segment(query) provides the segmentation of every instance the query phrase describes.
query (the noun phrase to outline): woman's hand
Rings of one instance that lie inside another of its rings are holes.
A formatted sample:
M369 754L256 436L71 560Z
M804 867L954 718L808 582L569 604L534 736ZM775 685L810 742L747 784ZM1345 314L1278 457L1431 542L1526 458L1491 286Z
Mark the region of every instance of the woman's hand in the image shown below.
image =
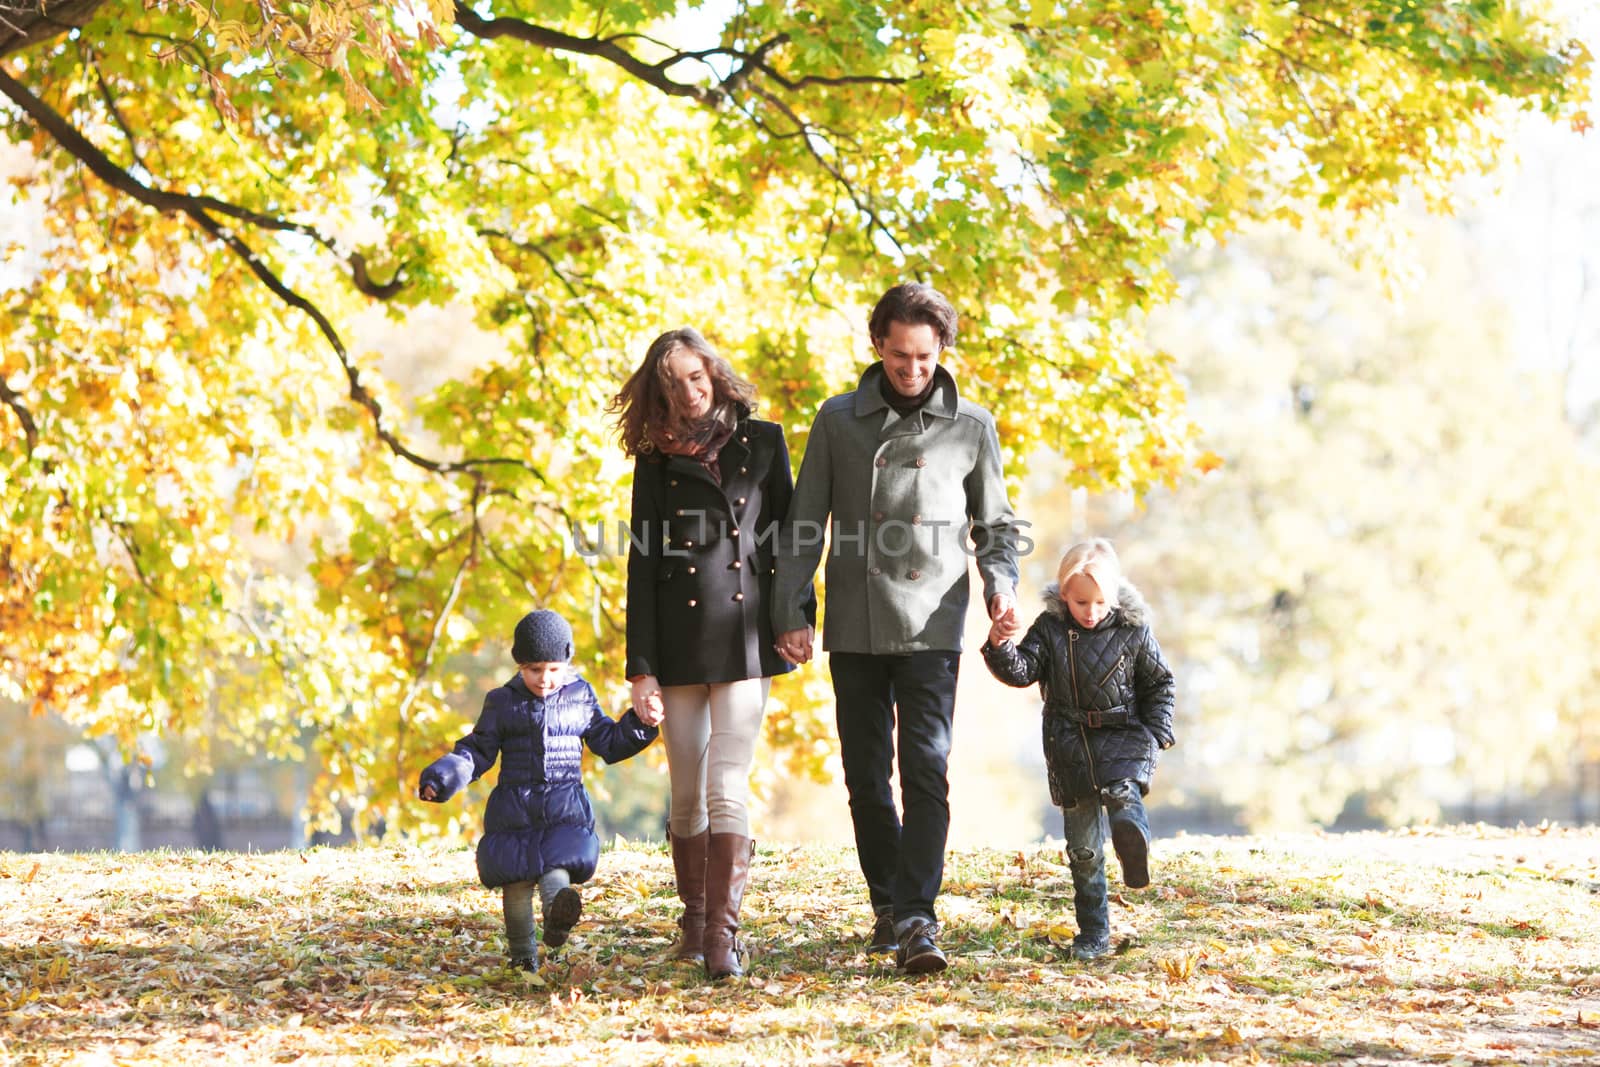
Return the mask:
M659 682L654 675L645 675L631 680L631 699L636 716L647 726L657 726L664 720L664 703Z
M802 665L810 661L813 655L814 635L814 626L788 631L778 635L774 646L781 658L791 665Z
M425 801L434 801L438 798L434 787L431 783L422 785L419 790L419 797Z

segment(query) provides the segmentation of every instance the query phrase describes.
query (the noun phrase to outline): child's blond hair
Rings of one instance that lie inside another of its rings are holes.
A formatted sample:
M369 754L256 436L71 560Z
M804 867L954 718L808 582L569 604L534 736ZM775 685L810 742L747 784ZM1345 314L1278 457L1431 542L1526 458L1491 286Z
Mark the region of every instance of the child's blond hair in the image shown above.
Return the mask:
M1108 602L1115 606L1122 575L1120 561L1110 541L1103 538L1094 538L1074 545L1066 551L1058 568L1057 580L1059 593L1064 593L1069 580L1077 574L1085 574L1095 582Z

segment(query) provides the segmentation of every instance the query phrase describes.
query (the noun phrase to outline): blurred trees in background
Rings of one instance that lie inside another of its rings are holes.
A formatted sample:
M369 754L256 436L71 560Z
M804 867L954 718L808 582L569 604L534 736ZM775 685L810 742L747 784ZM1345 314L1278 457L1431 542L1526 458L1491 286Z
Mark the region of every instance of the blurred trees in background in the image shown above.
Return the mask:
M782 3L273 3L2 0L0 24L0 121L10 140L6 216L42 221L0 232L0 694L136 749L142 736L182 739L186 762L204 770L214 743L317 767L310 810L403 829L460 816L411 803L415 771L463 728L518 616L537 603L577 622L580 666L621 698L621 559L581 552L571 530L625 519L627 470L601 412L655 332L696 324L756 382L799 453L814 409L867 362L864 311L887 285L915 276L946 290L965 317L952 367L968 393L997 411L1014 470L1042 448L1062 457L1070 484L1145 491L1204 468L1171 358L1142 338L1143 314L1174 294L1173 256L1253 221L1349 218L1373 228L1403 189L1442 205L1458 175L1492 162L1507 107L1583 126L1588 54L1517 3L1339 0L1283 5L1225 0L1099 0L1067 7L828 0ZM770 732L789 773L816 773L829 749L820 670L778 686ZM398 343L378 352L362 343L373 317L414 321L469 308L443 373L408 379ZM1287 595L1283 631L1323 640L1335 622L1312 614L1317 581L1346 589L1355 578L1336 553L1268 568L1266 596ZM1304 379L1315 398L1300 435L1387 374L1351 353ZM1438 508L1527 505L1518 485L1466 490L1434 480ZM1288 662L1288 636L1253 658L1219 637L1244 674ZM1401 451L1450 444L1423 424L1386 430ZM1331 669L1320 675L1346 706L1374 689ZM1327 456L1305 470L1264 470L1265 487L1299 490ZM1426 721L1464 705L1443 671ZM1253 603L1259 581L1218 594ZM1330 739L1308 728L1284 752Z
M1272 227L1190 257L1180 271L1185 294L1153 318L1152 336L1176 355L1189 380L1191 410L1224 466L1193 487L1150 495L1145 513L1109 497L1078 508L1076 522L1120 540L1129 572L1155 596L1158 637L1181 671L1180 748L1166 768L1168 788L1241 806L1251 827L1331 822L1350 806L1362 817L1399 821L1435 815L1443 804L1492 810L1495 799L1573 782L1581 761L1600 759L1595 694L1600 683L1600 607L1588 593L1600 580L1599 456L1584 444L1565 394L1568 367L1526 360L1529 347L1464 226L1415 218L1416 238L1401 243L1420 281L1387 293L1376 271L1357 272L1340 249L1313 235Z

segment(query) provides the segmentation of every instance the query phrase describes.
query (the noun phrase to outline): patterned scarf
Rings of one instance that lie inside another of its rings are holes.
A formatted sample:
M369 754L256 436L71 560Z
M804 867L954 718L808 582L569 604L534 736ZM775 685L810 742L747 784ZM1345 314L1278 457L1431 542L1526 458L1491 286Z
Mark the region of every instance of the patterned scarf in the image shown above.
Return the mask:
M720 485L720 471L718 460L721 449L731 437L737 423L738 416L732 404L726 402L719 405L702 418L653 435L657 447L665 454L683 456L694 459L705 469L714 481Z

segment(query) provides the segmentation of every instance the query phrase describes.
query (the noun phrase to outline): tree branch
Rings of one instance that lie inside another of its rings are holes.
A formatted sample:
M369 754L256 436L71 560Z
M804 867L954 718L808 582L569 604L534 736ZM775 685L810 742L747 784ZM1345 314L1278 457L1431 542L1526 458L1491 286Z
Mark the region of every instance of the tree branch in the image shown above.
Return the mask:
M868 219L870 224L887 237L901 256L909 258L899 238L881 218L876 209L869 201L864 201L848 178L818 150L813 138L822 136L813 125L799 116L784 102L769 92L758 88L755 92L783 114L794 124L803 136L803 143L814 160L837 184L860 212Z
M226 209L279 225L266 227L310 231L206 197L192 197L149 188L119 167L51 108L0 68L0 89L94 174L115 189L165 213L184 213L203 230L233 251L281 302L300 311L311 319L335 353L348 379L350 397L371 414L377 436L393 454L423 469L440 474L466 473L480 479L482 469L494 466L513 466L532 474L541 484L550 485L543 472L525 461L507 457L487 457L456 461L432 460L409 449L387 426L383 406L365 387L347 349L330 320L319 308L287 286L248 244L210 215L207 209Z
M790 92L812 85L838 86L855 84L902 85L909 79L876 75L807 75L797 79L788 78L765 61L768 54L790 41L788 33L779 33L750 52L724 48L674 52L656 63L648 63L626 50L618 42L626 40L644 40L663 48L671 47L643 34L620 34L608 37L580 37L510 17L484 18L458 0L455 6L455 22L468 32L485 39L508 37L551 50L591 55L608 60L634 76L669 95L689 98L714 109L729 103L736 92L756 70ZM667 74L677 64L692 61L705 62L714 56L736 60L738 65L713 88L674 81Z
M36 422L18 394L10 388L3 378L0 378L0 401L13 412L22 427L28 455L31 459L38 442L38 430Z
M210 196L193 196L147 186L112 160L51 107L0 68L0 92L7 96L67 151L109 186L162 212L191 214L197 209L229 217L266 230L291 233L311 239L340 256L336 241L311 226L260 213ZM387 300L396 295L405 285L399 273L387 283L373 282L363 254L355 252L343 257L350 267L352 281L358 290L376 299ZM128 138L135 159L143 168L131 130L123 125L107 86L101 84L115 121Z
M519 240L506 232L490 228L481 228L477 231L481 236L503 240L520 250L531 253L544 262L577 303L579 309L593 326L597 341L602 332L602 325L572 280L563 272L554 259L539 242Z
M87 23L106 0L34 0L26 3L7 3L0 7L0 57L25 49L37 43L53 38Z
M1334 125L1317 109L1296 73L1297 68L1303 67L1326 78L1333 78L1330 74L1275 46L1252 29L1245 28L1241 35L1253 41L1279 58L1280 69L1293 87L1308 112L1322 129L1325 135L1332 136L1335 131Z
M397 711L397 731L395 757L396 787L396 820L402 819L405 806L406 788L405 762L406 754L407 715L425 681L441 636L458 598L466 575L476 562L481 534L478 511L483 486L480 479L474 486L470 507L472 519L467 532L468 540L467 549L453 577L443 605L435 619L422 659L416 670L412 681Z
M580 37L533 24L517 18L505 17L484 18L458 0L455 6L455 20L464 30L478 37L490 40L507 37L547 49L595 56L613 63L635 77L669 95L688 98L714 108L726 102L726 94L721 90L677 82L666 76L666 67L677 61L670 58L662 64L648 64L616 44L614 38Z

